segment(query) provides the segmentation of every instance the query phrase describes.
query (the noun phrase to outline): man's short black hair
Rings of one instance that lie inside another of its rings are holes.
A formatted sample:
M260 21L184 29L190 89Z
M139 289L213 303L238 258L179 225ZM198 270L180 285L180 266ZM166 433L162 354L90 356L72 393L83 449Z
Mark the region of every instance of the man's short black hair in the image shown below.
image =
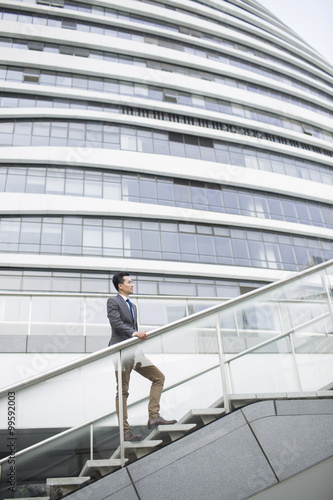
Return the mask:
M129 276L129 273L125 271L121 272L119 272L115 273L112 279L114 286L115 287L117 291L119 291L118 286L124 282L124 278L125 276Z

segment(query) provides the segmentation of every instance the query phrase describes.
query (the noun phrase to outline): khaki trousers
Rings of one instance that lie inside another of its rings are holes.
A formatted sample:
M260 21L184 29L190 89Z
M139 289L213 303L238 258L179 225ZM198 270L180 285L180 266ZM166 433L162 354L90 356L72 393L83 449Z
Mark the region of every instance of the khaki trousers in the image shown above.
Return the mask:
M133 369L138 373L152 382L149 398L148 411L149 418L157 418L159 415L161 394L163 389L165 378L164 374L154 365L150 364L147 366L141 366L139 362L134 368L134 360L130 360L124 363L122 374L122 389L123 411L123 417L124 433L128 432L130 428L128 421L127 401L129 394L128 389L129 391L130 374ZM116 410L119 423L119 399L118 376L117 370L115 373L117 382L116 405Z

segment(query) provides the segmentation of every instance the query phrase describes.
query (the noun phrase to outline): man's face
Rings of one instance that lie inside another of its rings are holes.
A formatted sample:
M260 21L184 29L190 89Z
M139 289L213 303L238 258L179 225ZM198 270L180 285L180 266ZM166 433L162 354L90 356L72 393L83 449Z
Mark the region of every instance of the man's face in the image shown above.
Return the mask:
M123 283L121 283L118 285L119 289L119 293L120 292L127 296L131 294L133 294L133 290L134 286L130 277L129 276L125 276L123 279Z

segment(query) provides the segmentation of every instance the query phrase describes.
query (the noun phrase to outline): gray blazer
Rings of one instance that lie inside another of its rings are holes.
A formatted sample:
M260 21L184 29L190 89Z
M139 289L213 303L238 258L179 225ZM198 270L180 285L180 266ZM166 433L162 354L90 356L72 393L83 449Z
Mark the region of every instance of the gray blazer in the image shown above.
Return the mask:
M107 314L111 327L112 332L109 346L123 341L132 338L132 334L138 330L137 319L137 310L135 305L131 302L133 310L134 320L133 319L129 307L125 302L123 298L118 293L118 295L107 300Z

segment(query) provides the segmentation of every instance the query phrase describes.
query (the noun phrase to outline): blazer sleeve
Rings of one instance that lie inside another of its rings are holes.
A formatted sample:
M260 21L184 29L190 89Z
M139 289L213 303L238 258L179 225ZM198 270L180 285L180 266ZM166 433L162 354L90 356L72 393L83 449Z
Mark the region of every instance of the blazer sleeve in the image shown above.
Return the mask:
M123 320L121 315L120 306L115 299L108 299L107 304L107 314L113 331L117 332L118 335L125 336L131 338L133 333L137 331L136 329L131 326Z

